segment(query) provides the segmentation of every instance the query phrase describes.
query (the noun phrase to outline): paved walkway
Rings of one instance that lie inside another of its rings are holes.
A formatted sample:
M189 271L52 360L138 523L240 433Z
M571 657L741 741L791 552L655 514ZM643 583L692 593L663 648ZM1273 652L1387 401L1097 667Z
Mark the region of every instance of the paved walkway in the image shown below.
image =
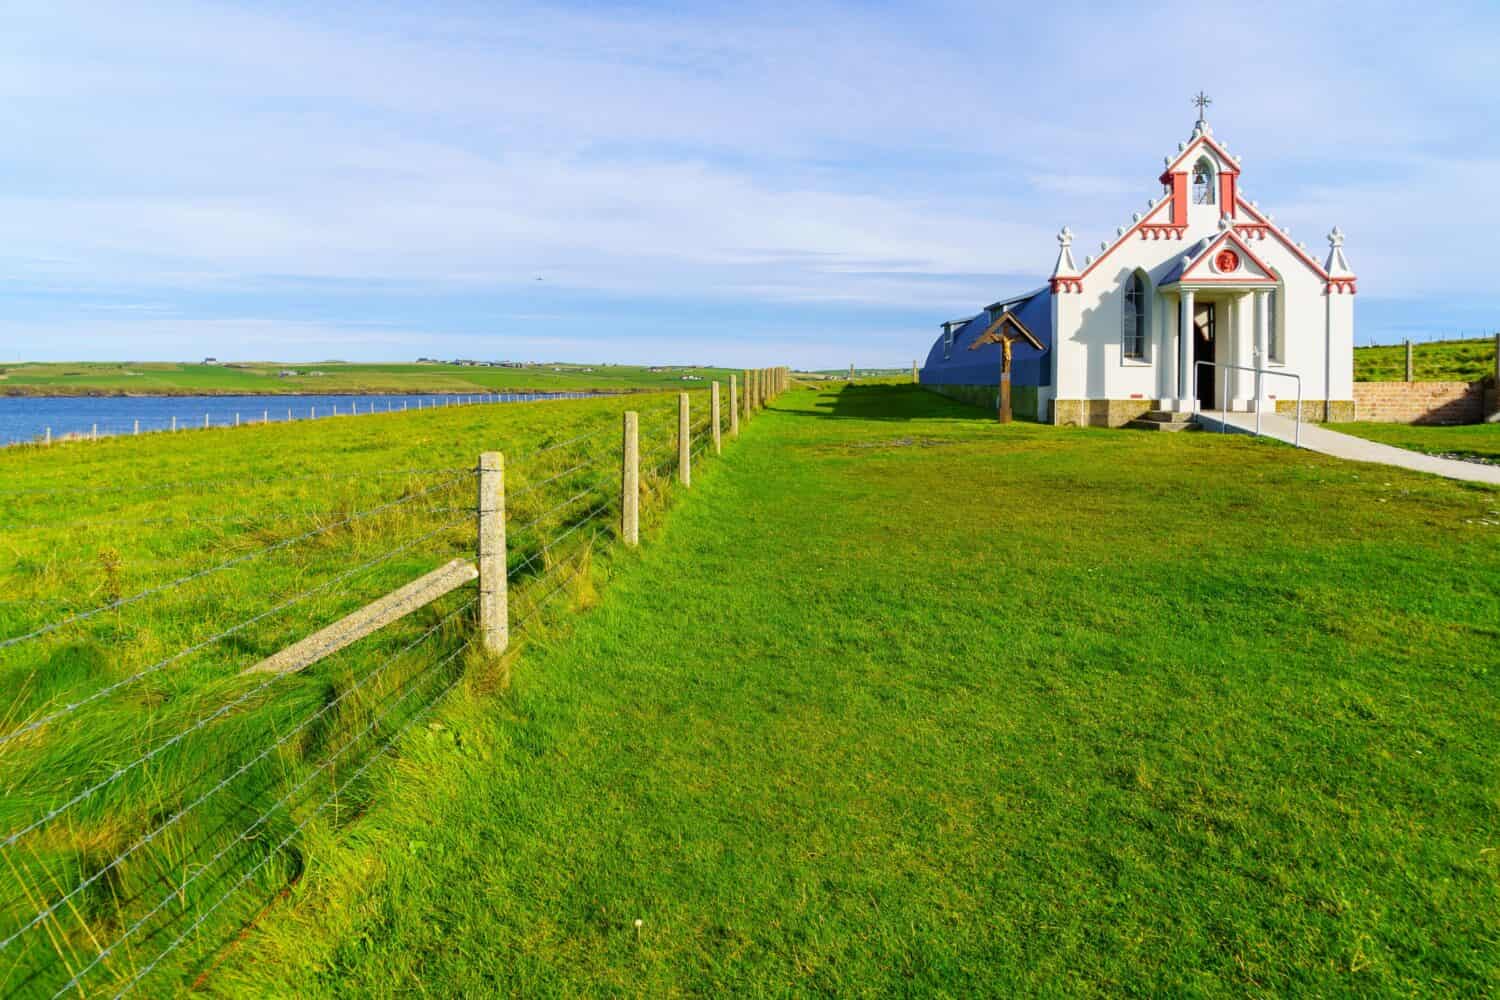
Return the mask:
M1500 485L1500 466L1442 458L1378 443L1327 429L1321 425L1303 423L1300 434L1300 446L1328 455L1354 461L1385 464L1460 480ZM1291 419L1267 413L1262 416L1262 434L1290 443L1294 441L1295 425ZM1236 433L1254 433L1255 414L1230 412L1227 416L1228 431ZM1220 412L1202 412L1196 417L1206 430L1219 431L1225 425Z

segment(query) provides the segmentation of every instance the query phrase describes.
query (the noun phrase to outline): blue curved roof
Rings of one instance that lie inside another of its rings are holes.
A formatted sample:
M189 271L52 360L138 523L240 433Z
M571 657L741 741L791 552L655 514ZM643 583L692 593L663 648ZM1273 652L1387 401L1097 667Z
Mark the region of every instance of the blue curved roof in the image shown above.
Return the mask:
M1014 343L1012 354L1012 385L1051 385L1049 355L1053 343L1051 291L1045 287L1014 298L998 302L955 326L952 347L944 358L944 336L940 335L934 343L920 374L922 384L943 385L995 385L998 381L1002 354L1000 344L988 344L971 351L970 346L1002 312L1011 312L1044 346L1040 352L1022 340Z

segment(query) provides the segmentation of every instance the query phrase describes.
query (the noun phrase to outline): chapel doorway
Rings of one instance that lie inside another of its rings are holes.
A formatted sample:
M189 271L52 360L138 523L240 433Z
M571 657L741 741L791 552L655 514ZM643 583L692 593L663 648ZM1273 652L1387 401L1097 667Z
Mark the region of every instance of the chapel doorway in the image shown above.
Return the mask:
M1215 402L1216 369L1210 365L1199 365L1198 362L1216 362L1216 311L1214 303L1195 303L1193 329L1193 350L1195 394L1201 409L1214 409Z

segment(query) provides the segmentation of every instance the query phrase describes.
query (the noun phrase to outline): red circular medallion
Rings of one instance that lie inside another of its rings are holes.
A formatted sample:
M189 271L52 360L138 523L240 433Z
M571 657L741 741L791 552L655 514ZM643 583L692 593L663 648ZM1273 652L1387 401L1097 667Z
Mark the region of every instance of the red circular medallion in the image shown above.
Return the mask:
M1215 261L1216 268L1221 272L1231 272L1237 270L1240 264L1240 260L1237 254L1233 250L1225 249L1219 252L1216 256Z

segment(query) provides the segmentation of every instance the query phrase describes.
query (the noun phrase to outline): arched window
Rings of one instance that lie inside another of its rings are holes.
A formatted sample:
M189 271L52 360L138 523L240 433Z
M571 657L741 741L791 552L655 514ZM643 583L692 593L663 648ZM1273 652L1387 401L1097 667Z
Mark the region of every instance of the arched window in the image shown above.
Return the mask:
M1215 203L1215 178L1212 164L1205 158L1199 160L1193 170L1192 190L1193 204L1200 204L1211 205Z
M1125 358L1135 360L1143 360L1145 356L1146 329L1145 314L1146 290L1141 276L1137 271L1128 278L1125 286L1122 316L1122 350Z

